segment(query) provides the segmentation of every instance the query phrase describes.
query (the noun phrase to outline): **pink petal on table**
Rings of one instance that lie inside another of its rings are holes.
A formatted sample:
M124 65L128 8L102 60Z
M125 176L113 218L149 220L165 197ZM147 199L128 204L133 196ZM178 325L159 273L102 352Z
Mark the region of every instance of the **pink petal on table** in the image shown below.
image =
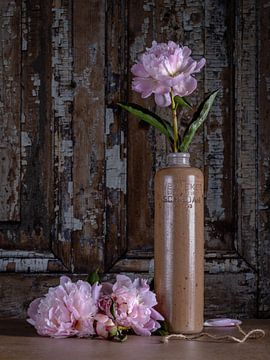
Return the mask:
M205 327L232 327L237 325L241 325L242 323L240 320L227 318L218 318L216 319L210 319L205 321L204 324Z

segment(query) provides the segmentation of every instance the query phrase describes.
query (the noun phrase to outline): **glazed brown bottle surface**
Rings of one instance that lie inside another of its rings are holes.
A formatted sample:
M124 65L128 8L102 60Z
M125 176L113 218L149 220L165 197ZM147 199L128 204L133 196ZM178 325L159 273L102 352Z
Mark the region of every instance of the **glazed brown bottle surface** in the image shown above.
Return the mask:
M204 295L204 216L203 193L203 173L198 169L189 166L189 153L173 153L168 155L168 167L158 170L155 179L155 287L158 303L157 309L161 312L169 324L170 332L190 334L201 332L203 327Z

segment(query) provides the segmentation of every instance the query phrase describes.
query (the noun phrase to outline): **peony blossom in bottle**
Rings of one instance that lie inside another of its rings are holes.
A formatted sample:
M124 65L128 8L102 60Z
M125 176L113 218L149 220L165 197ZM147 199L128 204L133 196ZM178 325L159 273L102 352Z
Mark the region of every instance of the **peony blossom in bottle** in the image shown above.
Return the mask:
M153 40L151 48L147 48L145 53L141 56L139 61L130 69L134 76L132 84L132 89L137 92L141 93L142 98L146 98L153 94L155 95L155 101L158 106L165 107L171 105L171 92L176 96L184 97L190 95L197 87L197 81L194 76L194 74L200 72L206 62L204 58L201 58L197 63L191 56L191 50L186 46L182 47L172 41L165 43L158 43Z

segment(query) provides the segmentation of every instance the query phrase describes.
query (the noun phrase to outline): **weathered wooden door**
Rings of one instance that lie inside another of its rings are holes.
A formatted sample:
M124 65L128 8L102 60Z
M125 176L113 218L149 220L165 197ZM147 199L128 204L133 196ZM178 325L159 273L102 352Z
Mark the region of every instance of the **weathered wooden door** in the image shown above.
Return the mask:
M206 56L207 66L199 78L199 89L194 96L194 102L201 100L206 92L221 87L222 91L205 126L197 136L191 150L193 163L205 172L206 295L206 315L225 314L235 316L270 316L269 142L270 79L270 65L264 51L270 48L269 27L270 7L267 1L243 0L228 1L214 0L195 1L58 0L0 0L0 182L0 268L1 272L0 309L1 316L22 316L30 300L57 282L58 273L83 274L98 267L108 278L117 272L138 273L151 277L153 273L153 177L156 169L164 165L167 149L164 138L152 129L127 116L116 105L118 100L127 100L146 105L164 116L168 115L165 110L156 109L153 100L143 101L130 90L131 77L129 70L137 57L154 40L163 41L174 40L192 47L194 57ZM187 122L189 118L182 118L182 125Z

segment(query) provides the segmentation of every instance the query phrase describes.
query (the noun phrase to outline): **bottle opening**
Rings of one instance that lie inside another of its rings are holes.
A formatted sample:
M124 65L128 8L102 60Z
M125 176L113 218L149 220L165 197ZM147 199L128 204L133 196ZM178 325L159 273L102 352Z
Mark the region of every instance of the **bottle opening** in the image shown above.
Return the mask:
M176 152L178 153L171 153L167 155L167 162L168 166L190 166L190 160L189 162L190 157L190 154L188 153Z

